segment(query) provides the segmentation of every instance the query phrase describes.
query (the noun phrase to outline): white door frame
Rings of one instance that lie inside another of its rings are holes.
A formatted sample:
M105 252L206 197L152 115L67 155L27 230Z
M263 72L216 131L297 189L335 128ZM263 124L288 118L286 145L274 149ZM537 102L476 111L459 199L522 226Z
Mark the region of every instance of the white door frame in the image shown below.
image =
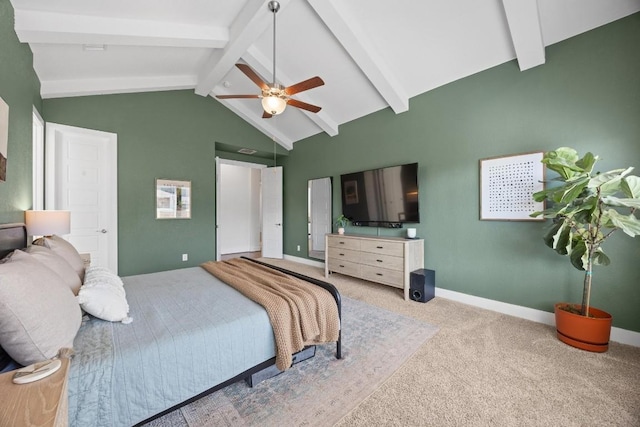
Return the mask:
M118 250L118 228L117 159L117 134L47 122L45 130L46 134L45 151L45 209L58 209L59 189L56 180L56 159L59 148L56 143L55 132L71 132L94 137L98 136L107 140L107 158L103 159L110 173L107 197L108 202L107 223L103 227L110 231L107 235L109 244L109 251L110 269L117 274Z
M32 137L32 172L33 176L32 189L32 210L44 210L44 195L45 191L44 187L45 157L45 145L44 141L45 135L44 129L45 123L35 106L33 108L32 128L33 132Z
M221 186L221 169L220 165L224 164L257 169L262 169L267 167L266 165L225 159L215 156L216 170L216 239L216 260L218 261L221 259L220 244L219 238L220 234L218 232L220 224L219 223L220 202Z

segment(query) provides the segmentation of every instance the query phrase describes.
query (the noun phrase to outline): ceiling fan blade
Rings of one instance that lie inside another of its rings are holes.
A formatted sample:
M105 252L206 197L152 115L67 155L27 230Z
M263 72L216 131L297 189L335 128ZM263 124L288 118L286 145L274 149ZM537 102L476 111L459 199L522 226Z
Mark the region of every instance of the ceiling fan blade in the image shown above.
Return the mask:
M324 81L320 77L316 76L306 80L285 88L286 95L292 95L304 91L320 86L324 85Z
M248 77L258 86L263 90L269 90L269 87L257 73L247 65L242 63L237 63L236 66L239 69Z
M292 106L306 110L314 113L318 113L321 109L321 107L317 106L297 100L293 99L287 99L287 104Z
M263 111L263 113L262 118L267 119L273 117L273 115L265 111Z
M258 95L216 95L216 98L221 99L232 99L236 98L241 99L239 98L247 99L252 98L250 99L256 98L260 98L260 96Z

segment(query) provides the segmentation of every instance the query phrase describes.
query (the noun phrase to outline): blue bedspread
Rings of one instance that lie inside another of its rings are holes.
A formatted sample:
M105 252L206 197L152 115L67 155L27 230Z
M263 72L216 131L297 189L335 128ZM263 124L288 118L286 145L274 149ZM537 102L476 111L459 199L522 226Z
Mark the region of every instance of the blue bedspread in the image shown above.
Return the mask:
M272 329L266 311L258 305L198 267L123 278L133 320L131 324L112 323L86 316L74 343L76 354L72 362L69 377L69 421L71 426L130 426L192 397L274 356L275 346Z

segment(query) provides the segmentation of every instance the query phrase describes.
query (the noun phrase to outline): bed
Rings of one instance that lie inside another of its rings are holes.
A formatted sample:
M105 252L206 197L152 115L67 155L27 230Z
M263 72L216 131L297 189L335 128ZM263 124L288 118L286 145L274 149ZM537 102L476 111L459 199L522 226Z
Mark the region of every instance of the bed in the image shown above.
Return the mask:
M69 422L71 426L128 426L141 424L171 411L204 395L267 370L273 370L277 351L273 330L266 310L202 268L194 267L177 270L132 276L122 278L132 323L110 322L85 314L73 341L74 355L69 373ZM26 246L26 232L22 223L0 226L0 259L12 251ZM340 295L332 285L278 268L268 267L309 282L330 292L340 315ZM341 332L336 341L336 357L341 358Z

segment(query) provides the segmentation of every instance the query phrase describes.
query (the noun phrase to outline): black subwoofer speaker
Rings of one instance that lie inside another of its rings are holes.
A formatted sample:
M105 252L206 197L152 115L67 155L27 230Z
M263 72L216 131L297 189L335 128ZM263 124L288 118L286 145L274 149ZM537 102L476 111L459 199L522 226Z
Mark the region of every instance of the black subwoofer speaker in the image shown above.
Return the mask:
M410 298L415 301L422 302L426 302L435 297L435 270L419 269L410 273Z

